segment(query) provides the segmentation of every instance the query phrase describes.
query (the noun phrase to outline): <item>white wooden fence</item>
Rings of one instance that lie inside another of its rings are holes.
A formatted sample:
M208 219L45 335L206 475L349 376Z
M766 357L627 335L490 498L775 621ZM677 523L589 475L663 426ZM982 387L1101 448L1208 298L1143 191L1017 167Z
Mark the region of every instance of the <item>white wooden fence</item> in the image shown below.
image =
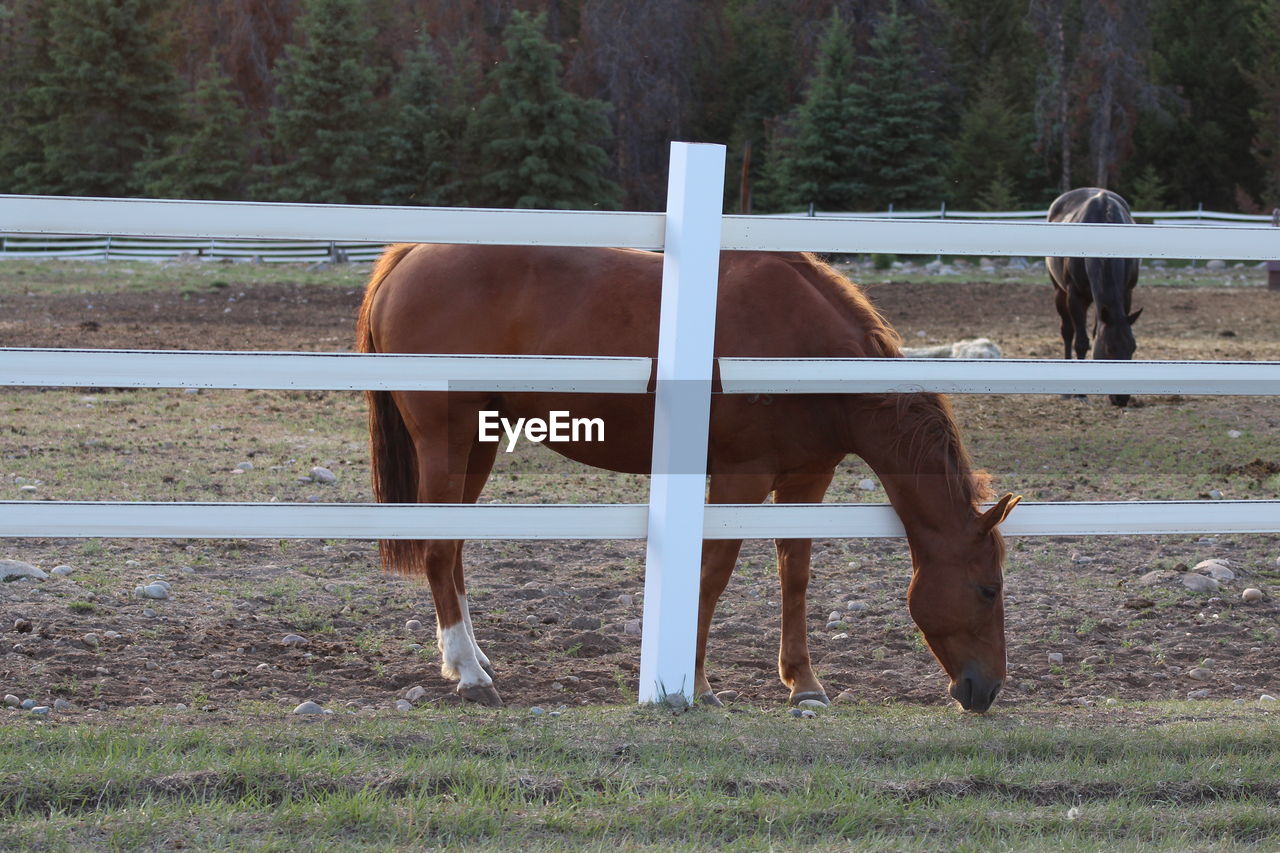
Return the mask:
M917 254L1280 259L1280 229L1249 226L1225 229L1180 225L1143 226L846 218L719 216L724 148L674 143L668 214L409 208L0 196L0 232L168 237L196 234L217 240L418 241L521 245L622 246L666 251L654 460L673 452L705 458L707 400L664 400L663 391L676 378L709 376L715 263L720 248ZM902 527L888 505L703 506L703 476L656 465L683 475L654 475L650 505L398 505L0 501L0 537L77 536L276 538L647 538L649 543L639 699L653 702L669 691L691 696L698 559L702 538L846 537L901 536ZM0 348L0 385L217 388L578 390L643 393L650 371L649 359L622 358L80 351ZM806 393L839 392L1280 394L1280 363L1010 361L721 359L725 393ZM1003 528L1008 535L1280 532L1280 501L1024 503Z

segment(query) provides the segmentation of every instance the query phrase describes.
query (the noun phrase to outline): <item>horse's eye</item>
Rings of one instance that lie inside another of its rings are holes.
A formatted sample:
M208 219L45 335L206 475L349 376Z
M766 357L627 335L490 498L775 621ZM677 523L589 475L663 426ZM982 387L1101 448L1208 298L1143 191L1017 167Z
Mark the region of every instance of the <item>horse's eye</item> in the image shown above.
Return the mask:
M999 588L995 586L981 585L978 588L981 595L986 602L994 602L997 597L999 592Z

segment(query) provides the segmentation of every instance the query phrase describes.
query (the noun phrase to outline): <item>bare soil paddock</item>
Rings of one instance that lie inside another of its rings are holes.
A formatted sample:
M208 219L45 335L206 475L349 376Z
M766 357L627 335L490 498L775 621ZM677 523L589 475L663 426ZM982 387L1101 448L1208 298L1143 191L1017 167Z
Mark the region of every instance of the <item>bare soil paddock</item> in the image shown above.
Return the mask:
M450 686L439 674L429 593L410 581L379 576L375 546L366 542L27 540L0 541L0 557L75 569L68 577L0 585L0 691L47 701L63 696L82 708L185 704L214 711L251 699L288 707L309 697L331 707L386 707L409 686L450 702ZM1010 680L1003 704L1185 698L1191 690L1253 702L1262 693L1278 694L1279 536L1028 538L1010 541L1007 587ZM0 499L369 500L362 400L352 393L0 390ZM1131 499L1280 497L1280 402L1274 398L1143 397L1122 411L1097 398L973 397L952 400L975 461L995 474L997 486L1036 500ZM175 267L172 280L139 289L115 286L125 264L25 265L19 274L0 268L0 346L348 351L360 289L358 273L275 272L266 284L251 266L221 268L215 281ZM640 639L625 628L641 614L643 543L475 542L466 550L478 637L499 672L498 686L509 704L549 706L624 702L634 696ZM810 601L813 657L830 693L859 701L943 704L946 679L913 630L904 605L910 563L901 540L818 542ZM1058 357L1061 350L1048 280L882 283L868 290L910 345L989 336L1011 357ZM1204 279L1191 286L1142 287L1137 291L1139 358L1280 360L1280 293ZM777 704L787 697L775 674L778 614L771 542L749 542L717 615L710 655L712 684L754 704ZM536 447L503 458L484 499L503 501L643 501L644 480L582 470ZM1183 571L1212 556L1228 560L1237 577L1216 593L1192 593L1175 580L1142 587L1139 578L1155 570ZM883 501L883 493L858 490L866 470L850 459L831 499ZM157 575L173 584L168 602L134 599L134 587ZM337 472L334 486L298 482L316 464ZM1245 586L1263 590L1262 602L1242 602ZM281 645L288 632L306 637L306 646ZM834 610L848 627L825 627ZM1186 673L1212 658L1201 679Z

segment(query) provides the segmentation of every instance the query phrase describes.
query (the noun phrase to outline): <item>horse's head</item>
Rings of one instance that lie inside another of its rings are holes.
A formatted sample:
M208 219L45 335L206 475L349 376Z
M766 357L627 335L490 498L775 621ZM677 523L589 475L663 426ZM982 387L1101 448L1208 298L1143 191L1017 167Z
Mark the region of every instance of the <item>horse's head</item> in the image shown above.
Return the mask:
M1021 498L1008 493L988 511L974 517L974 522L961 541L944 542L935 554L919 554L908 594L908 609L930 648L951 680L949 693L964 709L983 713L991 706L1006 677L1006 656L1002 586L1003 540L997 528Z
M1094 350L1094 359L1130 360L1136 350L1136 340L1133 333L1132 326L1141 314L1142 308L1127 315L1120 313L1118 317L1104 307L1100 307L1098 313L1098 327ZM1120 407L1127 406L1130 395L1109 395L1110 403Z

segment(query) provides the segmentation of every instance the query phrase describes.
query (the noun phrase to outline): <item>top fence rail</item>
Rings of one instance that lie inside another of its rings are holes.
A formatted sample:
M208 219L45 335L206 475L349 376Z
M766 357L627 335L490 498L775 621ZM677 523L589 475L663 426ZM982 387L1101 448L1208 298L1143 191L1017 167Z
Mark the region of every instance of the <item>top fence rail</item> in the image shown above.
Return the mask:
M0 195L0 232L47 235L101 234L106 236L345 241L372 243L421 242L524 245L599 246L647 249L663 249L665 215L661 213L512 210L83 198ZM930 220L879 217L872 215L783 217L730 215L723 216L722 249L749 250L1004 256L1069 256L1259 260L1280 259L1280 229L1261 224L1211 228L1189 224L1106 225L962 219Z

